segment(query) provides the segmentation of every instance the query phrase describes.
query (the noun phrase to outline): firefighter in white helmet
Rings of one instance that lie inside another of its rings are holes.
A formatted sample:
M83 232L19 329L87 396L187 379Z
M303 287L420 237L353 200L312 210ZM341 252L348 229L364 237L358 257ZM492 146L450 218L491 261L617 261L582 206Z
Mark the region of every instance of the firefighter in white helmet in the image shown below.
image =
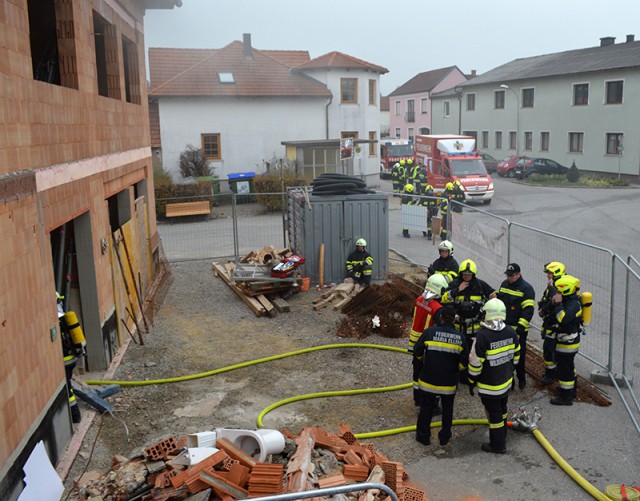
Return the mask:
M367 243L364 238L359 238L356 242L356 250L349 255L346 262L348 276L353 279L355 283L365 287L370 284L372 276L373 258L366 250Z
M506 306L500 299L494 298L487 301L482 308L484 318L473 342L470 353L468 370L471 394L476 386L488 416L489 424L489 443L483 443L481 449L485 452L501 454L506 453L506 425L508 409L508 395L512 387L514 368L518 363L520 358L520 346L518 337L515 331L505 323L506 315Z

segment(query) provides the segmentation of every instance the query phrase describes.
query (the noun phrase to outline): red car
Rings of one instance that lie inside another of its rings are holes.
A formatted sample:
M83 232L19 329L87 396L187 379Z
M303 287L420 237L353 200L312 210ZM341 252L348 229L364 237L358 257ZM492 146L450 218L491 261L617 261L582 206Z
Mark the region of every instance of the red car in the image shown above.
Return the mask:
M512 155L504 158L497 166L497 172L499 176L512 178L515 177L515 167L518 160L524 158L529 158L525 156L520 156Z

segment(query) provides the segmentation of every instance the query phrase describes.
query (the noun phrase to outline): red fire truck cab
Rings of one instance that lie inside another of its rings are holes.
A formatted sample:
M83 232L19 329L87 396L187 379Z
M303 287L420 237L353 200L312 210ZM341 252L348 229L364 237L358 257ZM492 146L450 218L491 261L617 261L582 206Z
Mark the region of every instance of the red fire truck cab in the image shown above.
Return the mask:
M412 159L415 163L416 159L412 140L396 138L381 140L380 149L380 179L391 178L391 171L395 163L405 160Z
M473 137L453 135L420 135L416 137L415 149L418 163L426 166L427 180L434 188L434 193L439 194L443 192L447 183L459 180L467 202L472 201L481 201L485 204L490 204L494 193L494 184L483 163L480 155L476 149L476 142Z

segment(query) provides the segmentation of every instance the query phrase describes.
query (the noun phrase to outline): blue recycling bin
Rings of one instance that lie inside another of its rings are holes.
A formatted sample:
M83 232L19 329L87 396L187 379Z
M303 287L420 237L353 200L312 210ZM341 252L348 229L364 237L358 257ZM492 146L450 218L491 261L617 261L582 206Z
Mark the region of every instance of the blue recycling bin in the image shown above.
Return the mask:
M254 195L252 195L254 192L253 180L255 177L255 172L251 171L247 172L230 173L228 176L228 180L231 191L237 195L236 199L237 203L255 203L256 200Z

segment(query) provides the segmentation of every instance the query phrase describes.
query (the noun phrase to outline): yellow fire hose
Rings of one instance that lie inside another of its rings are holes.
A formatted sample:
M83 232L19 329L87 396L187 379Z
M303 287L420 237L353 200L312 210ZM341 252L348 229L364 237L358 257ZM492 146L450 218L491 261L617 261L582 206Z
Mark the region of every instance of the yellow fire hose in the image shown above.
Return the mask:
M250 366L298 355L331 349L356 348L366 348L398 352L407 355L407 349L382 345L363 343L343 343L324 345L302 349L253 360L201 373L170 378L150 380L124 381L112 380L87 380L83 383L90 385L101 385L116 384L122 386L140 386L181 382L207 377ZM384 387L312 393L284 399L269 406L261 411L257 418L257 425L262 429L264 416L276 408L291 403L316 398L353 395L393 391L407 389L412 387L412 382L399 385ZM538 441L556 463L579 485L597 501L611 501L617 499L608 496L601 492L575 471L557 452L534 425L530 430ZM373 432L355 434L356 438L363 439L379 437L415 431L416 425ZM488 421L484 419L462 419L453 421L453 425L487 425ZM432 428L441 426L441 422L431 422Z

